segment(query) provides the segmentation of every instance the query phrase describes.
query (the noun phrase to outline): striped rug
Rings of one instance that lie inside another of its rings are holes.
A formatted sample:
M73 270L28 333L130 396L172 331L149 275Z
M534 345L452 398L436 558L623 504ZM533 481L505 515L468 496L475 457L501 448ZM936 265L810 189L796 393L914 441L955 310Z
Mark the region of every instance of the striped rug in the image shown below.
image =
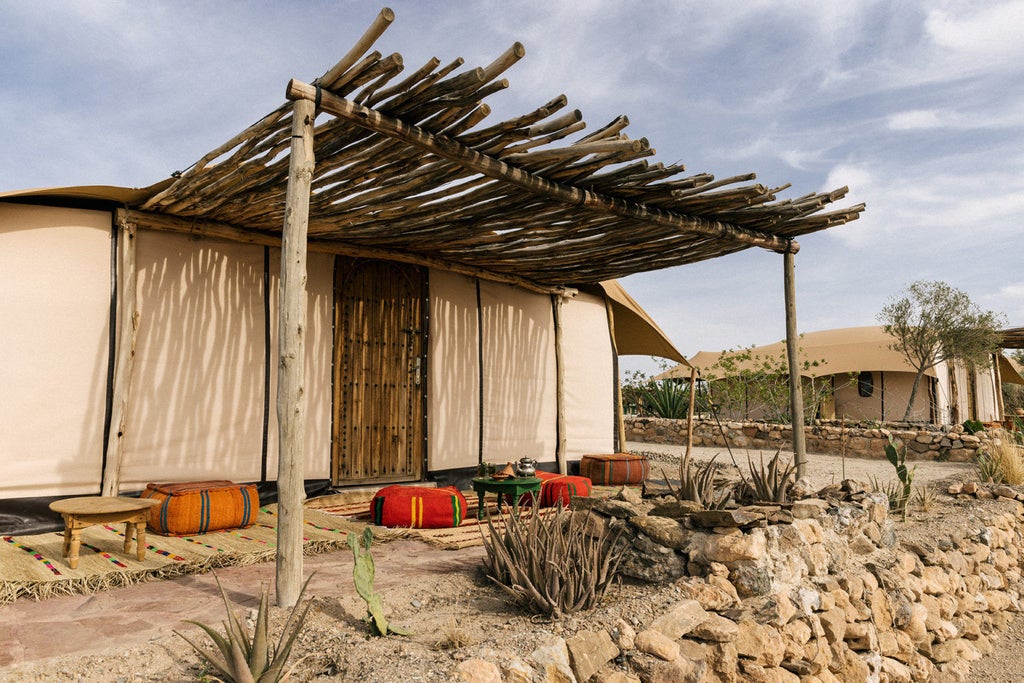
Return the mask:
M245 529L225 530L183 537L161 536L149 531L146 535L147 551L143 562L137 560L134 543L130 554L123 553L124 525L94 525L83 530L78 568L72 570L62 556L63 531L27 536L0 536L0 605L24 596L43 598L54 595L84 593L151 580L207 571L226 566L238 566L273 560L276 553L277 505L260 507L256 523ZM347 547L348 531L361 533L366 524L308 508L304 515L303 541L305 554L311 555ZM386 533L374 534L381 542L398 535Z

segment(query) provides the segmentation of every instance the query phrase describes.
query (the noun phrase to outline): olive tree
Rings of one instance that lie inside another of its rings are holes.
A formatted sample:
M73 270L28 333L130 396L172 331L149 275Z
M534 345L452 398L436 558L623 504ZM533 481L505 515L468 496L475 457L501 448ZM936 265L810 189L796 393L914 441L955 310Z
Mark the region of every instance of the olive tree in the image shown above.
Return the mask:
M890 348L901 353L916 372L903 420L909 422L921 379L926 371L945 361L957 359L971 366L987 366L991 361L991 355L997 351L1000 339L999 329L1003 323L1001 315L990 311L983 311L963 292L943 282L921 280L911 284L903 295L885 305L877 317L883 328L893 339Z

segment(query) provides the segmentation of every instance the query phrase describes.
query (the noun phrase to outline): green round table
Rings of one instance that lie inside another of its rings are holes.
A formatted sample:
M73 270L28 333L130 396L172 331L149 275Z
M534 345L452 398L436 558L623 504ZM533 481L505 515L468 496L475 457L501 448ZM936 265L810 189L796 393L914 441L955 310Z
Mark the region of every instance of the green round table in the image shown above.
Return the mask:
M518 501L523 494L530 493L536 505L539 496L542 480L536 477L514 477L506 479L494 479L490 477L472 479L473 490L478 494L478 508L477 515L478 519L482 519L484 515L484 500L487 493L497 493L497 508L499 515L501 511L502 501L506 495L511 495L513 510L518 511Z

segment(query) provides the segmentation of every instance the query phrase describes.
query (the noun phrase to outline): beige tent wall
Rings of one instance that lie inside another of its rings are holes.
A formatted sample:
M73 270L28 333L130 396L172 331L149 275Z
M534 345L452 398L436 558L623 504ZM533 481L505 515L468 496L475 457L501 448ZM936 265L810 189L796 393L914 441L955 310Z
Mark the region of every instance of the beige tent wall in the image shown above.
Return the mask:
M565 302L562 307L563 339L565 375L566 458L571 461L587 454L611 453L614 449L615 405L614 362L604 298L581 293L575 299Z
M427 412L428 456L428 470L435 471L475 466L479 462L480 442L480 401L479 324L477 302L476 281L463 275L432 269L429 274L429 289L430 299L427 372L428 408Z
M936 378L936 406L935 421L940 424L950 424L950 394L948 384L948 366L946 362L941 362L933 368Z
M128 414L125 453L121 471L122 490L141 489L147 482L213 479L254 480L259 479L264 409L264 376L263 247L150 231L139 231L137 242L139 308L141 319Z
M872 395L868 397L859 396L858 385L858 373L853 374L852 382L848 373L835 376L835 414L837 419L845 418L851 420L882 420L883 388L884 381L886 396L885 401L886 417L892 420L895 414L893 405L889 398L888 391L889 387L888 383L890 376L895 374L890 372L872 371L873 385ZM905 408L905 401L901 406Z
M0 345L7 357L0 370L0 498L98 493L100 488L109 344L111 214L104 212L0 203Z
M309 253L307 257L307 299L304 378L305 376L306 422L303 475L305 479L330 479L331 455L333 316L334 255ZM280 249L270 249L270 346L271 370L267 476L268 480L276 480L279 452L276 401L278 366L273 360L277 358L278 342L277 336L279 309L278 304L280 264Z
M480 281L483 352L483 456L488 462L507 462L526 456L545 462L554 461L556 444L556 376L553 311L550 297L491 282Z
M984 422L993 422L1001 420L996 393L998 389L996 382L994 370L990 367L976 370L977 401L977 419Z

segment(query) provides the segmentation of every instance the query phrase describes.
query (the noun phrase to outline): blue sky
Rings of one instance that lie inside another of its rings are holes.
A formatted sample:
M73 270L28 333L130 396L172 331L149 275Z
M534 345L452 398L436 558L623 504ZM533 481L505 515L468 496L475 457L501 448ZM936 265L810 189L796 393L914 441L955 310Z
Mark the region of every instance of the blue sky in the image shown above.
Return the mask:
M803 238L796 260L799 331L872 324L882 305L916 279L941 279L967 292L983 308L1003 313L1012 326L1024 326L1024 277L1020 240L1024 203L1024 1L997 2L744 1L438 2L404 0L390 3L398 18L376 47L384 53L401 52L410 71L435 55L444 62L462 56L468 66L486 65L517 39L526 46L527 56L506 74L512 87L488 100L495 109L489 122L532 109L563 92L593 129L624 113L630 117L629 136L649 138L663 162L683 162L691 173L710 172L720 178L753 171L764 185L793 184L780 198L850 186L844 206L865 201L868 211L857 222ZM144 187L186 167L282 102L288 78L315 79L347 51L383 5L366 2L52 2L0 3L0 122L6 143L0 166L0 191L45 186L100 184ZM775 342L783 337L782 256L759 249L699 264L632 276L623 283L685 353ZM649 358L630 358L623 368L656 369Z

